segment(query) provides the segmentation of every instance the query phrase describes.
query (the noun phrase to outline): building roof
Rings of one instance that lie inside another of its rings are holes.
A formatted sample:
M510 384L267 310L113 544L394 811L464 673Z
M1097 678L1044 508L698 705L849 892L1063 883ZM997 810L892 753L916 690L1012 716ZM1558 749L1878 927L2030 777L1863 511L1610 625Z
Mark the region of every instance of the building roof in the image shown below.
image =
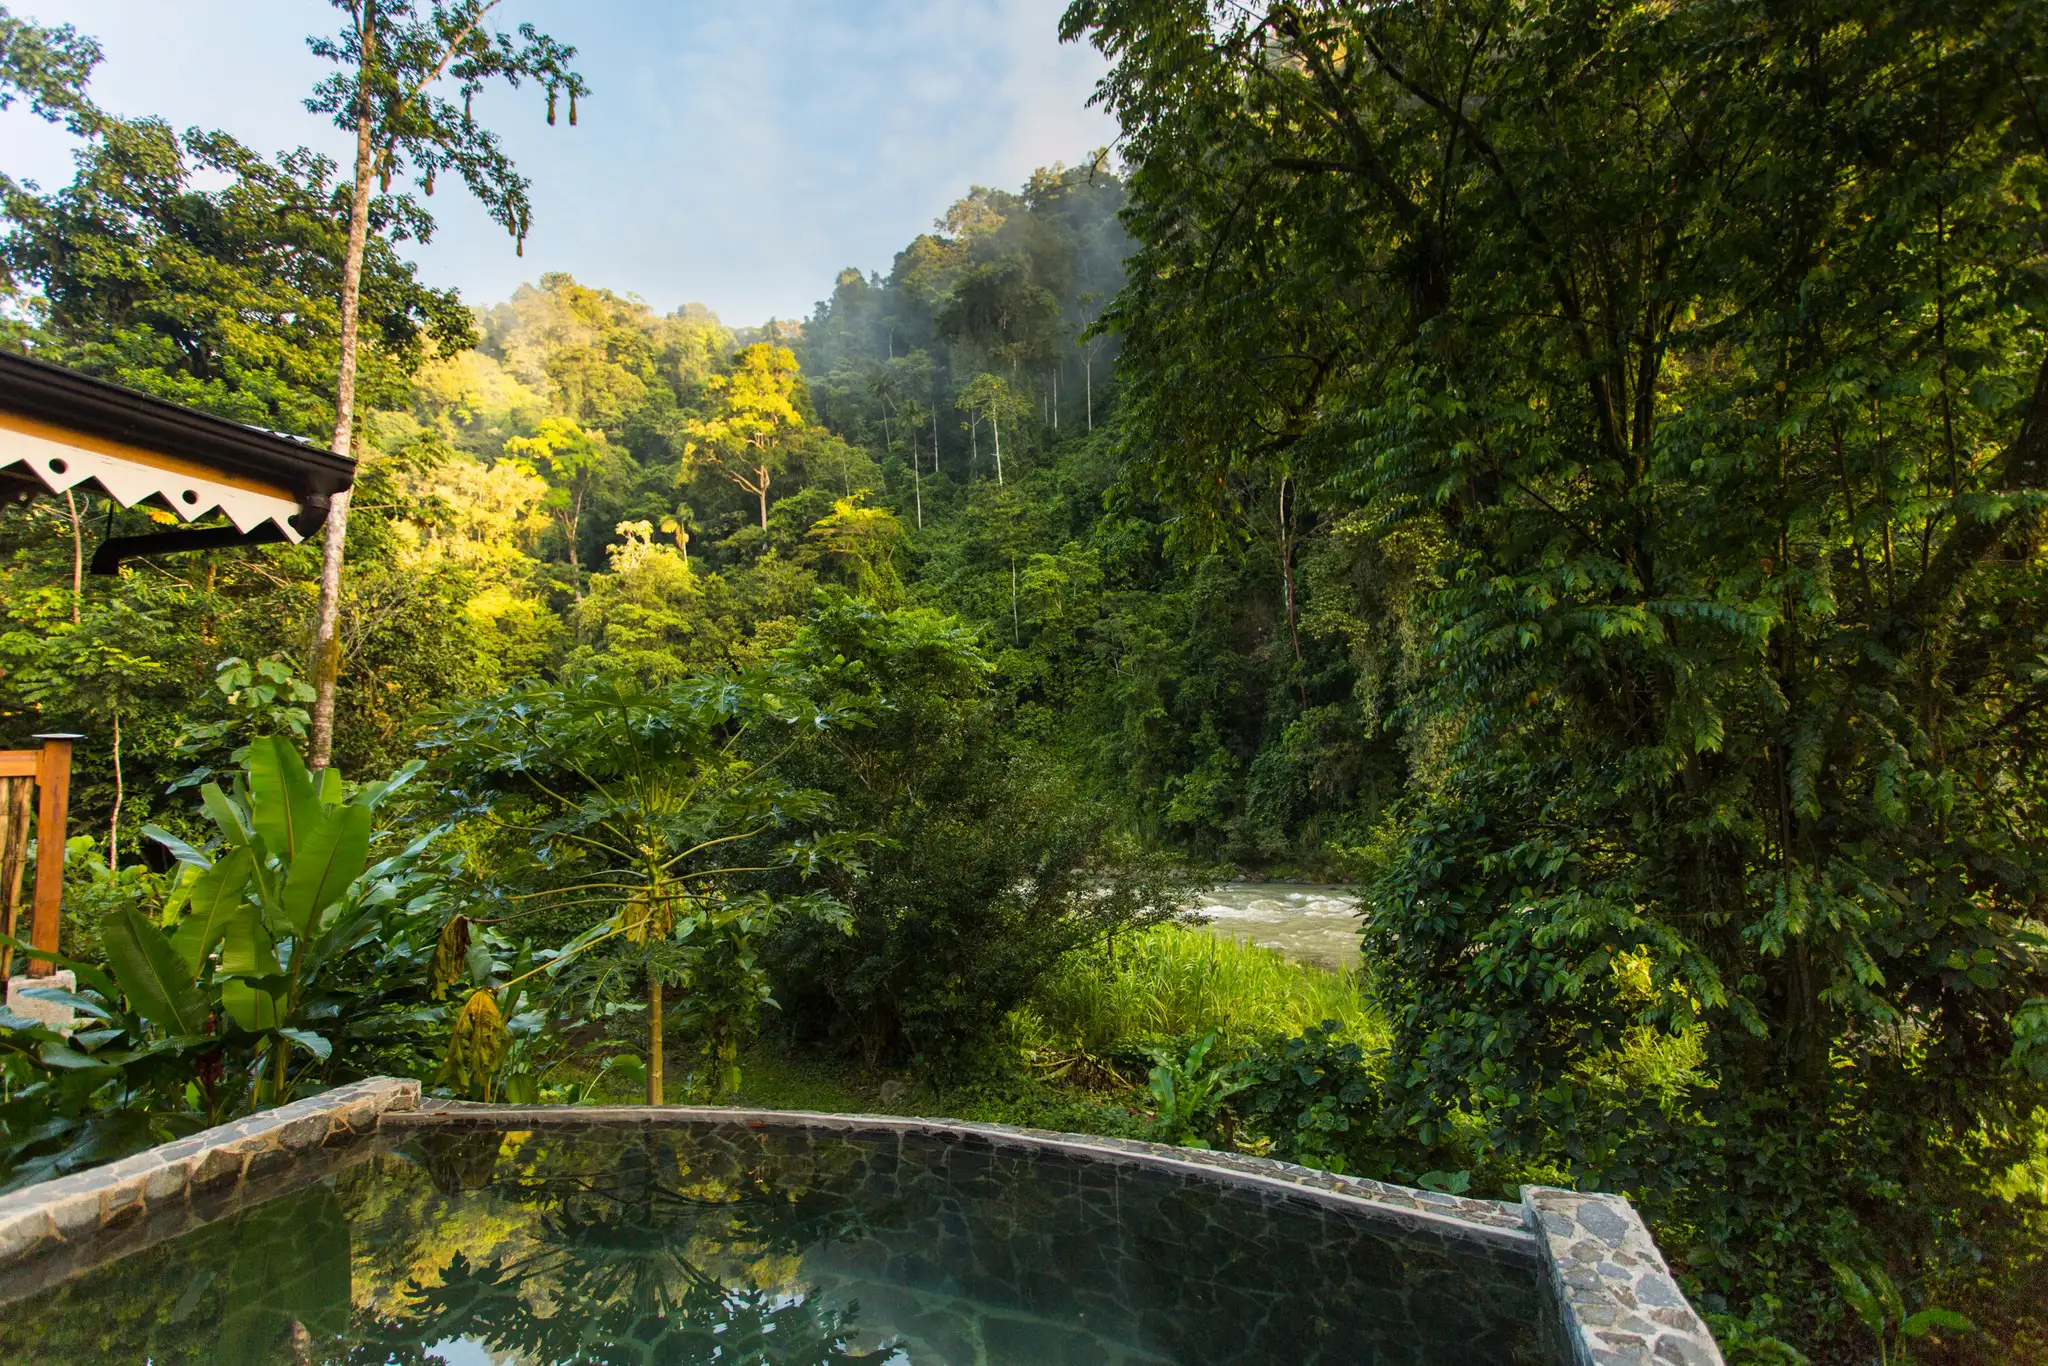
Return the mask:
M21 492L61 492L90 483L126 507L145 502L188 523L222 513L236 528L214 527L123 539L95 561L95 572L109 572L125 556L284 540L297 541L324 523L329 500L354 482L355 462L297 437L251 427L39 360L0 351L0 477Z

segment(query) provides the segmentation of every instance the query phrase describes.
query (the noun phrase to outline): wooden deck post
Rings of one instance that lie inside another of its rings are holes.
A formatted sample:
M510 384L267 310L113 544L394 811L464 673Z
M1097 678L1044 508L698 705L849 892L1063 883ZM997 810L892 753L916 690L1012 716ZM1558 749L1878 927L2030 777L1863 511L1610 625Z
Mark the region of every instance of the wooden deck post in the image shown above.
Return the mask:
M34 804L34 774L38 753L34 751L0 752L0 932L11 938L18 933L25 871ZM0 942L0 978L12 976L14 944Z
M36 777L40 799L38 817L36 875L30 941L35 948L52 954L58 952L66 841L68 799L73 742L84 737L70 733L51 733L34 736L43 743L37 762ZM38 978L55 972L54 963L33 960L27 974Z

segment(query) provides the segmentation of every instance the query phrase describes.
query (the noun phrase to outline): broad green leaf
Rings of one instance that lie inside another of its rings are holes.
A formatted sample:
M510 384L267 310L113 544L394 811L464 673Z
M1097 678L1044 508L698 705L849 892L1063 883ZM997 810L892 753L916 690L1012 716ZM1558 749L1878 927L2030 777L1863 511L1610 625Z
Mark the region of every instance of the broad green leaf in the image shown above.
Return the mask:
M294 746L284 738L272 736L254 741L248 751L247 766L252 821L272 853L286 860L296 859L301 842L321 823L323 813L313 780Z
M330 1057L332 1049L328 1040L317 1034L307 1030L295 1028L279 1028L278 1034L304 1049L323 1062Z
M221 974L232 977L267 977L280 973L275 944L256 907L244 903L224 924L220 942L222 947Z
M365 806L345 806L331 811L317 827L302 833L300 846L290 865L283 891L283 903L288 922L296 933L311 935L317 927L319 914L340 899L366 865L371 832L372 812Z
M1974 1325L1971 1320L1959 1313L1941 1307L1932 1307L1920 1311L1907 1318L1902 1325L1902 1332L1907 1336L1920 1338L1937 1327L1959 1332L1974 1331Z
M209 869L191 888L188 899L188 914L173 933L172 942L196 978L207 955L221 936L230 918L244 905L243 893L248 883L253 862L252 853L246 848L237 848Z
M98 1002L86 997L54 987L41 987L31 985L18 990L19 995L39 1000L48 1001L70 1007L74 1011L102 1020L111 1018L105 1007Z
M111 969L136 1012L151 1023L173 1034L199 1033L204 1029L206 1009L189 969L162 931L133 909L124 907L111 910L102 921L103 948Z
M276 1029L280 1021L280 1004L277 996L250 981L237 978L222 983L222 1006L241 1029L258 1032Z
M201 789L202 806L230 845L238 847L250 844L251 832L242 812L228 797L217 784L207 783Z
M44 1065L69 1070L81 1070L105 1067L110 1064L87 1054L77 1051L66 1044L55 1042L45 1042L39 1050L39 1056Z
M95 966L66 958L61 955L36 948L23 939L0 935L0 943L11 944L19 956L35 961L50 962L57 968L73 972L78 984L98 992L109 1001L117 1000L123 992L111 976Z
M192 845L153 825L146 825L141 829L144 836L164 846L181 863L205 869L211 866L213 860Z

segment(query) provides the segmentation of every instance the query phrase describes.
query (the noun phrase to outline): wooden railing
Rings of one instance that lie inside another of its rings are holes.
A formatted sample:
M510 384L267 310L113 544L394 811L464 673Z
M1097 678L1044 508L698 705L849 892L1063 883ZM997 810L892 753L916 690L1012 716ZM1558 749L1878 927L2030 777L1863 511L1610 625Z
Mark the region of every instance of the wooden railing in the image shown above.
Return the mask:
M32 810L35 817L37 853L29 941L36 950L58 952L68 803L73 742L83 737L74 734L42 734L40 750L0 751L0 927L10 939L17 936ZM0 943L0 979L13 975L13 943ZM55 970L52 962L32 960L27 969L29 976L48 976Z

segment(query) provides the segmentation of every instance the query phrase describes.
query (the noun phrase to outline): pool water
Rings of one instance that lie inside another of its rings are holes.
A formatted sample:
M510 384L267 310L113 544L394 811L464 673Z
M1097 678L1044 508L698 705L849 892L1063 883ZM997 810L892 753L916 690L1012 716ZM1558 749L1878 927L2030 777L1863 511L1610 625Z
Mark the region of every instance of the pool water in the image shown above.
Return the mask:
M519 1363L1000 1366L1221 1366L1226 1362L1552 1365L1538 1271L1525 1254L1338 1211L1300 1195L1198 1181L1140 1164L1091 1161L936 1131L868 1134L705 1125L599 1130L425 1129L303 1189L112 1262L0 1310L0 1361L28 1363Z

